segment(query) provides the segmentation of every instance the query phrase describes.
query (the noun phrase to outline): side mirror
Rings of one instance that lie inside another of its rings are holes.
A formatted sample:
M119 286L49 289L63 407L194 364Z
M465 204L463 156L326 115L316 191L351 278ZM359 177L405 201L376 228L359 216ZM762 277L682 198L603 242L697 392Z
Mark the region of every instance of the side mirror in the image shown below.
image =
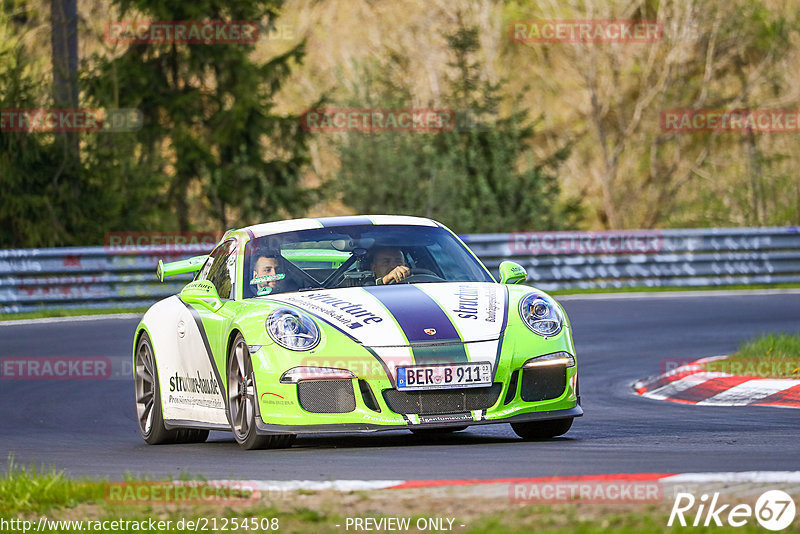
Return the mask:
M500 264L499 268L501 283L506 284L516 284L524 282L527 280L527 272L522 266L514 262L508 261L504 261Z
M214 285L210 281L204 280L190 282L184 287L180 294L180 298L185 302L191 304L200 304L213 311L217 311L223 304Z

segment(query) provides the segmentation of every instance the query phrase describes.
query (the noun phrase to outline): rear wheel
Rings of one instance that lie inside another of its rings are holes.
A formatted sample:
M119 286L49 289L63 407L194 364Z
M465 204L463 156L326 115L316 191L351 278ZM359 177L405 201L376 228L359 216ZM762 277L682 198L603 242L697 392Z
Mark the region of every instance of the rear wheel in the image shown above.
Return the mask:
M565 434L571 427L574 418L559 419L518 423L511 423L512 428L517 435L522 438L527 440L544 439L551 438Z
M137 417L140 434L147 443L153 445L159 444L204 442L208 436L208 430L190 429L167 429L163 419L159 382L154 353L151 342L147 333L143 332L138 342L135 357L135 370L134 379Z
M256 405L254 376L251 358L243 336L239 332L232 346L228 362L228 402L234 437L241 447L248 450L271 448L285 448L292 444L296 436L291 434L258 435L256 428Z

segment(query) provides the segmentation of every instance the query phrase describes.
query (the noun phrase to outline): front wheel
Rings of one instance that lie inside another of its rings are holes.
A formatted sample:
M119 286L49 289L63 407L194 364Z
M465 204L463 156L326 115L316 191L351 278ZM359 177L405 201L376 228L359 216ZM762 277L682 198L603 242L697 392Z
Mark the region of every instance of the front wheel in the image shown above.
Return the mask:
M232 346L228 363L228 403L234 437L241 447L247 450L290 447L296 436L292 434L258 435L256 427L256 404L254 374L251 360L248 348L243 337L239 332Z
M528 440L547 439L562 435L569 431L573 422L573 418L558 419L518 423L511 423L512 428L517 435L522 438Z
M147 332L143 332L137 344L134 366L134 381L137 417L140 434L147 443L153 445L171 443L187 443L204 442L208 436L208 430L192 429L166 429L163 417L159 382L154 352L151 341Z

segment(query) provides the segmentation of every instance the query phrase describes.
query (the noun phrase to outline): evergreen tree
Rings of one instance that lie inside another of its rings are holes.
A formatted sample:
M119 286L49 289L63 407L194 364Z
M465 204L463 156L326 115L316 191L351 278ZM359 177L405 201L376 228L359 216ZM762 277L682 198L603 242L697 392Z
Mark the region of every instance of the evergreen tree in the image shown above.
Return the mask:
M500 114L500 86L483 80L481 65L474 58L479 46L477 29L460 26L447 39L453 57L445 102L448 108L455 111L457 122L455 130L432 133L407 132L399 133L348 133L338 146L342 166L339 174L344 202L358 212L373 213L399 213L433 217L461 232L495 232L542 229L567 229L576 225L580 211L579 201L563 201L555 170L569 152L563 149L546 161L535 163L530 145L535 134L527 112L516 103L516 110L504 116ZM409 107L401 102L410 102L410 88L394 84L397 78L389 79L379 77L368 93L392 105L373 105L373 107Z
M113 59L94 57L85 83L93 100L102 106L139 109L143 116L143 127L135 133L122 155L111 138L97 141L104 149L127 159L118 161L120 171L135 167L135 176L146 175L151 203L166 213L174 213L179 231L188 231L196 218L192 214L210 212L221 229L303 213L313 198L300 184L300 172L307 159L307 133L300 129L298 117L277 115L273 109L273 99L290 73L291 66L303 59L305 44L301 42L282 55L263 63L252 59L253 44L132 44L119 56ZM119 0L122 21L133 10L150 20L196 21L203 20L260 21L262 35L274 22L283 0L250 0L233 3L214 0L196 0L192 2L164 2L157 0Z
M8 116L6 130L0 130L0 229L0 248L35 247L47 247L77 243L82 239L91 239L90 218L84 216L84 207L75 200L95 192L85 183L78 161L65 155L64 142L52 134L39 132L13 131L15 121ZM35 62L20 43L19 34L24 31L25 18L20 15L12 16L0 9L0 110L26 110L46 107L52 96L39 81Z

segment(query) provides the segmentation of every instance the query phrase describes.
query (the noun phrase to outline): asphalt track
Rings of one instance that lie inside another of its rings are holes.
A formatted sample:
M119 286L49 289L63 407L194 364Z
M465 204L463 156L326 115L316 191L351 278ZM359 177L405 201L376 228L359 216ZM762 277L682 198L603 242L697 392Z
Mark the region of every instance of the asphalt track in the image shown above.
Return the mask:
M519 477L615 473L654 472L664 473L769 470L796 470L800 462L800 410L776 408L691 406L640 398L631 392L632 381L658 372L664 358L696 358L733 352L740 341L757 334L773 331L800 332L800 294L713 296L673 296L669 298L599 298L562 300L573 322L585 414L564 438L526 443L516 438L508 424L480 426L442 438L420 437L404 431L373 434L302 437L288 450L242 451L228 433L213 432L206 444L148 446L138 437L131 380L0 380L0 454L13 454L17 463L33 463L56 467L74 476L89 475L119 479L126 473L159 476L186 474L218 479L300 480L364 479L387 480ZM108 356L117 359L128 358L135 318L0 326L0 356Z

